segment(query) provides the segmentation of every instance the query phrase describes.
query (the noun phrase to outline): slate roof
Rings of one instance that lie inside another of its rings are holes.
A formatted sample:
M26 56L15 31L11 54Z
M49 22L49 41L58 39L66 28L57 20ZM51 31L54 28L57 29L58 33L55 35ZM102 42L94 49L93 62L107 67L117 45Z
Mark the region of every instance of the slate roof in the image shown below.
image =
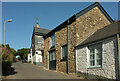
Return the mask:
M43 35L43 36L47 34L47 33L51 31L51 30L46 29L42 28L40 28L34 27L35 36L36 35Z
M96 31L85 40L78 45L75 47L77 47L90 43L97 41L102 40L109 37L113 36L119 33L120 33L120 20L118 21L106 26L103 28Z
M104 9L98 2L95 2L95 3L86 8L79 12L75 14L64 22L62 23L58 26L52 30L48 33L47 32L46 36L43 37L46 38L52 35L53 33L54 35L54 32L58 31L63 28L75 21L77 18L86 13L92 9L96 7L98 7L105 16L110 22L111 23L115 22L112 20L112 19ZM69 19L69 24L68 22Z
M33 37L36 35L41 36L45 36L48 32L52 31L51 30L43 28L34 27L32 37L32 41L33 39ZM31 42L31 46L32 48L32 44ZM37 39L36 38L36 40L37 40Z

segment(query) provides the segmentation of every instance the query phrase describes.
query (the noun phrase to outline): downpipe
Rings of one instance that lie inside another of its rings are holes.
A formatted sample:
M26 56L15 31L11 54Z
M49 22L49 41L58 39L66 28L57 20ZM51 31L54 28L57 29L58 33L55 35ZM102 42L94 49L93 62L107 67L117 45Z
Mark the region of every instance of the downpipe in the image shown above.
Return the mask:
M69 75L69 21L68 19L67 30L67 72Z

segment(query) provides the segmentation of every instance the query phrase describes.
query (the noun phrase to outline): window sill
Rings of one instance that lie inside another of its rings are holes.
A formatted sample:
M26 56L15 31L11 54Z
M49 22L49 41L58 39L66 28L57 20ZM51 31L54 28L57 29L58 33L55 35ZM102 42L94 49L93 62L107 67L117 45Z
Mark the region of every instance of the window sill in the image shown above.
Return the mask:
M51 47L49 51L50 53L50 51L54 51L55 49L55 47Z
M53 62L57 60L52 60L49 62Z
M60 61L62 62L63 61L67 61L67 59L61 59Z
M54 48L55 46L56 45L52 46L51 47L50 49Z
M88 69L102 69L102 66L90 66L92 67L88 67Z

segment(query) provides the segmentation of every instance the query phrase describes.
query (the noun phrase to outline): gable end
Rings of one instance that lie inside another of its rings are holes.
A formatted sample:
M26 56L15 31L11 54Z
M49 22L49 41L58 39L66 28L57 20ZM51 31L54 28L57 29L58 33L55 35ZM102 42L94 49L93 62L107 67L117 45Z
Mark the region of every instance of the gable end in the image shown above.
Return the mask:
M82 15L86 13L96 7L98 7L100 10L105 16L109 21L111 23L115 22L112 20L112 19L104 9L98 2L95 2L95 3L83 10L76 14L76 19Z

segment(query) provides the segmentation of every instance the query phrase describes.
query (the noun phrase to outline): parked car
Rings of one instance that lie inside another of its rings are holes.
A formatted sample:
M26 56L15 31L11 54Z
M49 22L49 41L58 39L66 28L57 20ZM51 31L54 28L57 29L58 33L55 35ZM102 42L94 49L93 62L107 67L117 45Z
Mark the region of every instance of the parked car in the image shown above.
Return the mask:
M26 59L23 59L22 62L25 62L23 63L27 62Z

